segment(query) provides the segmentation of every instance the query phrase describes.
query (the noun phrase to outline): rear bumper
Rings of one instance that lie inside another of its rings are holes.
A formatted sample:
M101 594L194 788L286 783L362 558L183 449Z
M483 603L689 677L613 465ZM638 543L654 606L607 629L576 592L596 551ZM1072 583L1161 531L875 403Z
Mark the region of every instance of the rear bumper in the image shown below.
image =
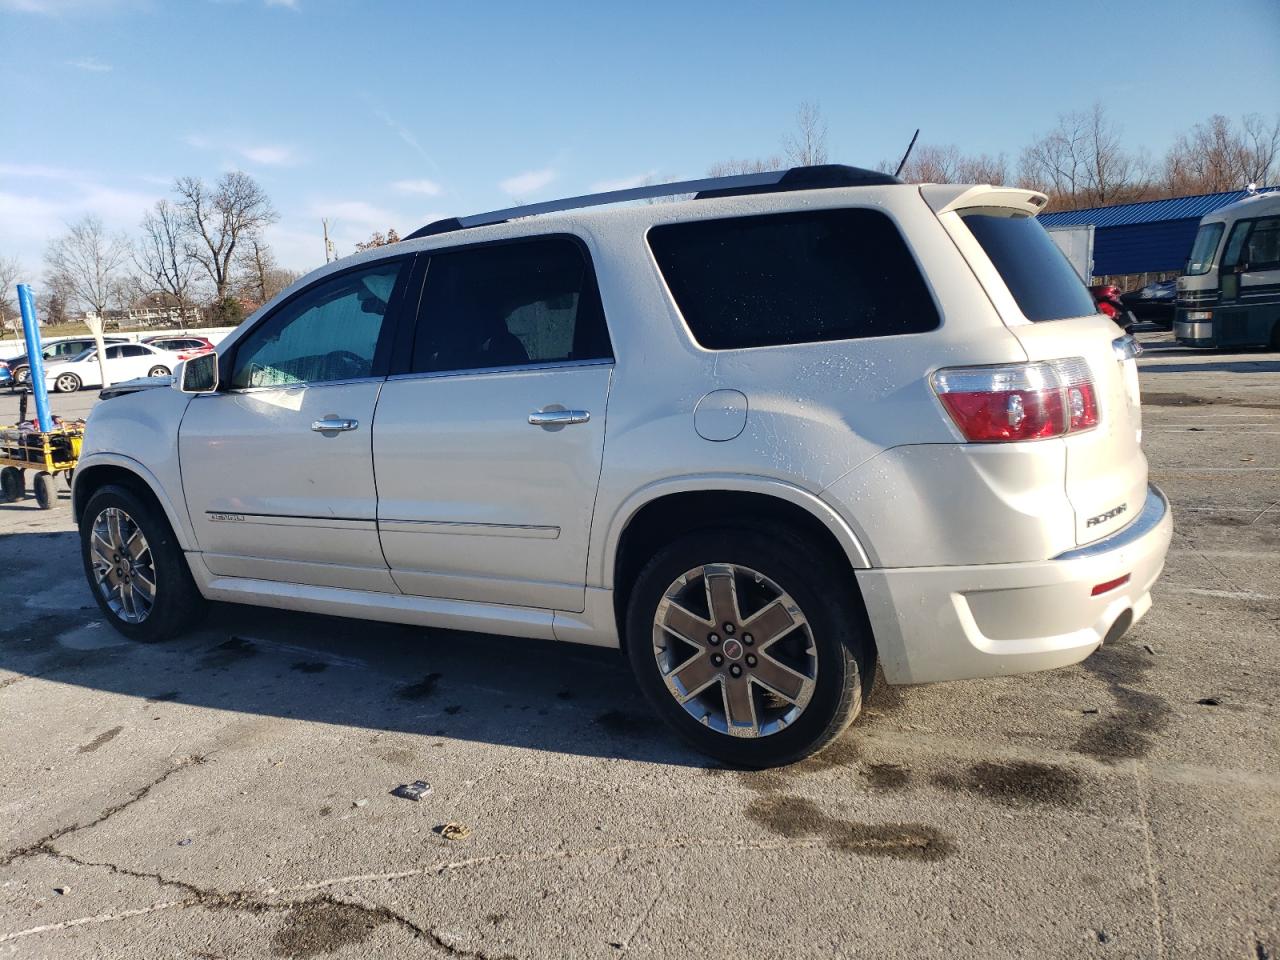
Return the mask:
M1214 342L1213 321L1194 321L1176 320L1173 326L1174 337L1182 344L1194 346L1212 346Z
M1122 627L1142 617L1151 606L1150 589L1162 571L1172 532L1172 517L1166 497L1152 485L1142 511L1129 525L1109 537L1046 561L1012 564L859 570L857 574L887 681L898 684L998 676L1056 668L1078 662L1094 651L1119 621ZM1127 583L1092 597L1092 588L1127 576Z

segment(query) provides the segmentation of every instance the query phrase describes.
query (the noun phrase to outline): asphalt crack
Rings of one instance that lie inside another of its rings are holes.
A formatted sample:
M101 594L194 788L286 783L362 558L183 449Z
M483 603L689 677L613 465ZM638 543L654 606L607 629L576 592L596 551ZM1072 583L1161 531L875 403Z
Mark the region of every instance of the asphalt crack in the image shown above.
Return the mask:
M69 824L58 828L33 843L12 850L0 857L0 867L5 867L23 858L44 853L54 852L52 846L53 842L68 834L94 828L136 803L144 799L156 788L174 774L191 766L206 763L207 757L198 755L182 757L178 762L149 783L134 791L129 798L108 807L90 822Z

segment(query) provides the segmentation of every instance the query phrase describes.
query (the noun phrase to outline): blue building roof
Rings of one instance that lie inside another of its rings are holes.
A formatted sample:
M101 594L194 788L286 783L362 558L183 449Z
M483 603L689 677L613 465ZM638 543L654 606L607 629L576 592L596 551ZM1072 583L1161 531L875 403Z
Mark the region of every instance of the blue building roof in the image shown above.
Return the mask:
M1045 213L1037 218L1046 227L1085 224L1092 224L1099 228L1131 225L1173 220L1194 219L1198 221L1204 215L1247 196L1247 190L1232 191L1111 206Z

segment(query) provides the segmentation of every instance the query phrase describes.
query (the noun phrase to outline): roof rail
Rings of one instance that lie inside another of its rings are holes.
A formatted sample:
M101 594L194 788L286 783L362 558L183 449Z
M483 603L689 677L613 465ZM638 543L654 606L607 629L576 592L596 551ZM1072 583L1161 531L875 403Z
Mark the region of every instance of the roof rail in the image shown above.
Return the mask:
M484 213L435 221L413 232L403 239L410 240L478 226L497 224L515 219L562 211L637 200L692 194L698 199L704 199L789 191L857 186L898 184L903 182L890 174L842 165L822 165L782 170L648 185L520 206Z

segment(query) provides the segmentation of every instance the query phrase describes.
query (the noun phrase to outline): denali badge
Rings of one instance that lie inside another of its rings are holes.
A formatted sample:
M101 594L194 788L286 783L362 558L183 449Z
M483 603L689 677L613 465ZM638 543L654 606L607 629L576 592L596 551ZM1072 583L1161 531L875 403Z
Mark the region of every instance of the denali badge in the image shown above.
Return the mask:
M1109 520L1126 512L1128 503L1124 503L1106 512L1090 518L1086 522L1086 526L1091 527L1102 524Z
M245 519L244 515L238 514L211 512L207 514L210 521L237 522L243 522Z

